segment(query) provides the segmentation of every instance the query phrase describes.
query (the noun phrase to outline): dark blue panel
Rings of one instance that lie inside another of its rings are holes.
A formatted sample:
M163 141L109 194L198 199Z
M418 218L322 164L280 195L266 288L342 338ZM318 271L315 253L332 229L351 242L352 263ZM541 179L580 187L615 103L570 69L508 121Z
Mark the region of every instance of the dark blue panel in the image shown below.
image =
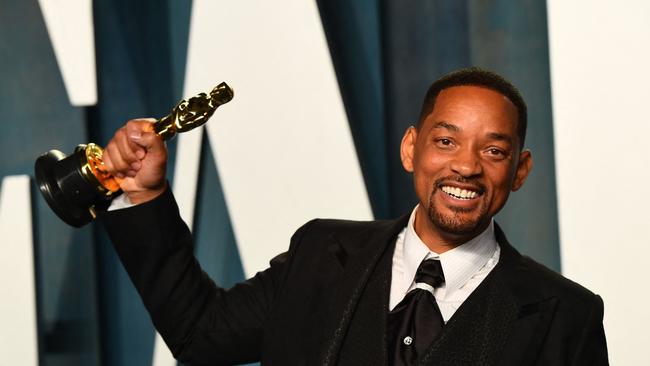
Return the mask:
M380 218L389 217L389 205L388 174L385 162L387 157L384 112L381 39L379 6L376 0L347 1L341 0L329 1L323 0L318 2L321 17L328 40L330 51L338 79L356 149L375 217Z
M167 0L167 4L169 11L168 24L169 30L170 63L172 73L170 83L173 101L180 101L183 97L183 92L189 34L189 22L191 14L192 0ZM167 142L169 153L168 167L173 167L175 163L175 157L177 138ZM169 172L168 177L171 183L173 180L172 172ZM171 108L170 104L167 108ZM197 93L202 91L195 91Z
M210 144L206 134L203 136L202 153L200 175L196 203L194 231L195 243L195 253L205 272L221 287L228 288L245 278L240 258L226 206L216 165L210 148Z
M0 104L3 132L0 136L0 172L3 176L13 174L32 174L35 157L52 148L56 148L69 152L86 138L84 109L72 107L68 99L65 88L41 14L36 0L26 0L0 1L0 65L2 72L2 83L0 83Z
M33 165L36 157L50 149L57 148L69 154L78 143L86 142L85 109L71 107L37 1L11 0L0 2L0 68L2 75L0 86L0 108L3 118L0 140L0 177L16 174L33 174ZM39 193L34 189L33 199L36 278L40 352L41 365L99 365L99 337L97 307L95 298L94 253L91 229L74 230L60 221L51 211Z
M433 81L445 73L470 64L469 53L469 38L467 26L467 6L465 1L451 0L405 2L387 0L383 2L384 59L385 96L388 156L387 162L390 175L390 201L391 215L396 216L410 211L417 201L413 191L411 177L403 171L399 155L399 148L402 136L407 127L415 124L425 92Z
M511 195L507 205L497 218L513 243L520 250L553 269L560 271L559 236L555 176L554 151L546 9L545 0L530 0L515 2L503 0L476 0L470 2L470 24L472 59L475 64L493 69L509 78L521 90L528 104L528 131L525 146L533 151L534 168L522 190Z

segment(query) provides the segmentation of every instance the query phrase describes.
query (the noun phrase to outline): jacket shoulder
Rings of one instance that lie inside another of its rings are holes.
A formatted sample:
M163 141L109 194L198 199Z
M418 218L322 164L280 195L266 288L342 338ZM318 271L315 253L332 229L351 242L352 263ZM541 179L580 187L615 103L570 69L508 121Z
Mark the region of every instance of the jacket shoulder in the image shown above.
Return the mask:
M372 231L387 229L396 224L399 219L393 220L369 220L365 221L321 218L317 218L309 222L307 225L310 225L312 230L323 232L328 232L344 234L353 234L361 232Z
M539 263L531 258L523 255L520 260L522 269L533 279L536 289L545 297L557 297L561 299L577 305L581 304L585 306L591 307L596 299L599 298L595 293L576 282L558 273Z
M298 246L302 249L315 250L326 247L331 249L331 245L335 244L350 253L360 250L369 246L375 246L385 241L396 237L405 226L407 222L408 216L392 220L377 220L363 221L319 218L310 221L297 230L293 236L291 242L291 249L296 250Z

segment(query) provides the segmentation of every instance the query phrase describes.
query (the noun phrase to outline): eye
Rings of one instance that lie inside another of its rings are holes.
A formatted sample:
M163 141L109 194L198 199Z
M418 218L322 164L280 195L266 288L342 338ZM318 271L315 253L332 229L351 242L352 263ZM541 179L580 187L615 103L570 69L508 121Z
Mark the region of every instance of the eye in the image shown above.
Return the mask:
M507 152L501 149L495 147L491 147L487 149L486 148L486 153L491 157L497 159L503 159L507 157Z
M451 139L447 138L437 138L435 141L435 142L438 147L445 148L453 147L454 143Z

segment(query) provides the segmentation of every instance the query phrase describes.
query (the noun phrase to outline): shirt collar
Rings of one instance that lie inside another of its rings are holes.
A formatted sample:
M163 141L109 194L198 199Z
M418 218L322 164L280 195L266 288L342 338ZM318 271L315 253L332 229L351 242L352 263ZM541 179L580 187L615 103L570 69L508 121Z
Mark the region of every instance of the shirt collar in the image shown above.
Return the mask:
M463 287L471 277L481 269L493 255L497 248L497 244L494 233L494 223L492 219L487 228L479 235L467 242L441 254L430 251L414 230L414 223L418 205L412 212L406 230L403 250L405 267L404 272L408 279L413 279L420 263L427 258L440 258L445 278L445 286L447 294Z

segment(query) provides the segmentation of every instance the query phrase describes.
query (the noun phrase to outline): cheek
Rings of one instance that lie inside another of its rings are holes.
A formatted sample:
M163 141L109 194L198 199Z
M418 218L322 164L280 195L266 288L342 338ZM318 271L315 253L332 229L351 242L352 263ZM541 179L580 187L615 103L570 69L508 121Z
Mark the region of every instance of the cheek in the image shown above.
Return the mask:
M510 167L499 167L499 169L494 169L489 176L489 181L491 182L492 190L492 197L494 204L499 205L503 204L508 197L512 188L514 180L514 175Z
M419 172L413 175L415 192L418 197L421 201L426 198L431 190L431 180L425 175Z
M429 150L422 153L418 154L414 160L414 171L419 173L421 175L425 175L429 176L438 174L448 166L450 158L442 154L437 154Z
M444 176L444 162L442 162L438 159L430 159L426 161L416 161L415 168L413 175L414 183L417 196L423 202L428 202L429 196L433 190L436 180Z

